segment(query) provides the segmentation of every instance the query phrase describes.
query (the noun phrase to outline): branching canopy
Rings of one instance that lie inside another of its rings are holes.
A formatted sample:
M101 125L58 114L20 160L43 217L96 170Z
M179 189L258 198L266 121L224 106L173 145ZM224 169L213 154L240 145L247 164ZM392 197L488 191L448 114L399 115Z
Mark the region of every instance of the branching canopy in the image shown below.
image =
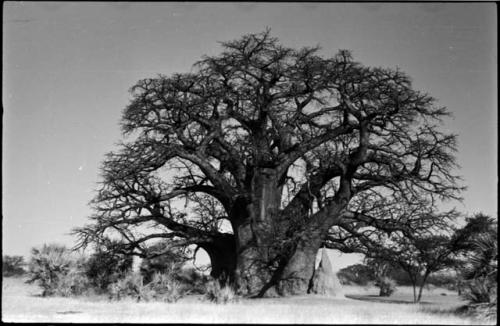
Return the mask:
M333 228L326 243L346 243L352 239L371 239L366 233L399 230L407 234L438 217L430 214L439 199L460 199L455 159L456 136L439 131L441 120L450 114L444 109L435 105L435 98L412 88L410 77L398 69L367 67L355 61L349 51L341 50L332 58L321 57L319 47L288 48L266 31L221 44L224 50L218 55L205 57L195 64L193 72L143 79L131 88L132 100L123 112L122 129L127 138L117 151L107 155L102 167L102 186L93 202L95 210L91 224L77 230L82 246L104 237L110 229L116 232L135 248L153 238L169 238L181 245L209 243L215 239L231 237L233 232L220 230L220 221L226 220L235 228L240 217L233 213L241 201L250 201L253 178L260 169L271 169L277 174L282 216L301 215L307 220L329 218L329 209L341 199L350 202L342 217Z

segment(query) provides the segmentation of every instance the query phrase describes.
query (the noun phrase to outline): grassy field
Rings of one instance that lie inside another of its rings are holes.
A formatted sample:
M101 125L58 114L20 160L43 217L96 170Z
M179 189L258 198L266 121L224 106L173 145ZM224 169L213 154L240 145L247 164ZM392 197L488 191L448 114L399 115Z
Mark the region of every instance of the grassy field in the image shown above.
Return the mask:
M171 304L160 302L135 302L131 300L112 302L103 297L62 298L58 297L44 298L40 296L40 291L37 286L25 284L23 278L4 278L3 282L2 301L2 322L51 322L136 323L269 323L330 324L462 324L484 324L484 322L454 315L449 310L464 304L455 293L442 289L425 290L421 305L394 302L410 302L412 298L411 288L402 287L386 302L378 302L377 289L369 287L345 287L344 292L349 297L329 298L314 296L307 296L279 299L240 300L239 302L225 305L218 305L204 301L200 297L190 296Z

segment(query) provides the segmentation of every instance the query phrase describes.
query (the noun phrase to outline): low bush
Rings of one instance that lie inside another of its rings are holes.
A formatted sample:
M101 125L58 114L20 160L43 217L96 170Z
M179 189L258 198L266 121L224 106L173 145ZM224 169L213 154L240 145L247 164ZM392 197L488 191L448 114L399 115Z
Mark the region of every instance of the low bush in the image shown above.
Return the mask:
M487 303L496 302L497 298L497 282L493 282L491 279L483 277L470 280L465 283L465 288L462 294L462 296L472 304Z
M137 273L129 273L123 278L119 279L115 282L109 285L109 289L110 299L119 300L127 298L132 298L138 301L144 301L157 300L167 302L175 302L183 296L179 283L168 274L154 273L150 282L146 283L143 276Z
M170 275L158 273L155 273L152 278L151 282L148 283L148 287L153 291L154 295L153 294L154 299L163 301L168 302L175 302L181 298L186 292L180 283Z
M211 280L207 285L207 290L205 296L206 299L217 304L225 304L234 302L238 302L239 298L231 285L227 283L221 285L218 280Z
M496 301L491 303L482 303L470 304L459 307L455 312L460 315L467 317L471 317L476 319L482 323L490 324L494 324L497 320L497 305Z
M143 275L146 282L150 282L156 273L177 275L181 273L182 267L188 259L185 249L181 247L175 247L168 241L160 241L149 246L146 250L146 258L143 258L140 267L141 274Z
M126 298L133 298L138 300L136 301L148 301L152 296L148 288L144 285L143 278L141 275L134 273L130 273L110 284L108 287L110 299L119 300Z
M141 263L140 270L141 274L144 278L147 283L152 280L155 274L159 273L162 274L176 274L180 272L181 266L182 264L171 259L170 255L162 255L151 258L144 258Z
M86 294L90 289L90 283L84 272L78 268L72 267L67 274L63 274L59 279L56 288L52 294L66 297Z
M206 286L209 278L198 271L194 268L184 268L185 263L189 258L184 248L172 246L168 241L160 241L147 248L146 253L147 257L142 259L140 267L140 272L143 277L143 281L146 283L152 282L155 275L162 275L176 281L177 287L181 288L181 293L206 294Z
M24 267L26 264L24 261L24 257L20 256L15 256L3 255L2 258L2 276L6 277L19 276L24 275L26 271L25 272Z
M392 295L396 290L396 282L390 278L385 276L381 277L376 280L375 285L380 288L379 295L379 296L384 297L388 297Z
M185 291L194 294L206 294L207 290L207 286L210 281L210 277L201 273L194 268L186 268L181 270L175 274L175 279L181 284Z
M108 251L99 250L90 256L90 257L83 268L86 275L97 292L105 292L110 284L117 282L120 278L124 278L127 273L132 269L132 257L119 254Z
M65 296L82 294L88 288L89 284L82 267L85 263L85 258L77 255L69 250L64 246L53 244L49 245L44 245L40 248L33 248L28 272L29 279L26 282L31 283L35 282L43 289L42 296L58 295Z
M498 258L498 242L496 229L489 233L485 233L478 235L471 241L472 251L468 258L468 262L462 270L462 274L465 280L465 288L462 294L471 304L488 303L496 302L497 298Z

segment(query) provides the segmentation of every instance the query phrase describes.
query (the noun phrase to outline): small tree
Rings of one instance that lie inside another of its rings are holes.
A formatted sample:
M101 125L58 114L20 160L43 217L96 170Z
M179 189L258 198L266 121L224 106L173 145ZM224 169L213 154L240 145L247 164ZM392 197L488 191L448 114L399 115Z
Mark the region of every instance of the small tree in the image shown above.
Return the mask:
M414 301L419 302L421 298L423 289L431 274L449 267L456 267L458 263L465 266L464 273L466 279L480 281L482 286L473 286L475 291L484 288L488 294L492 288L496 288L497 236L495 224L492 219L482 214L477 214L472 218L468 218L467 223L464 227L457 229L448 228L448 234L444 233L437 234L437 230L431 230L426 234L411 236L396 237L395 245L396 251L389 251L385 253L385 259L394 261L409 275L414 291ZM466 264L458 258L463 251L468 252ZM415 292L418 286L418 294ZM490 274L494 277L485 276Z
M327 239L329 246L345 252L357 252L365 254L367 258L379 260L398 266L407 273L413 287L414 302L420 301L425 284L431 274L454 264L454 256L458 249L455 246L455 241L450 223L459 215L453 210L448 212L438 213L432 212L423 200L411 200L407 197L403 196L400 201L389 205L382 198L381 203L375 203L371 200L366 211L372 210L378 214L385 213L399 215L399 224L393 222L394 217L378 220L367 213L362 214L366 217L367 222L363 223L355 222L341 225L340 232ZM378 228L372 227L372 224L378 225Z
M395 260L408 274L412 283L414 295L414 302L418 302L421 300L423 289L430 275L435 272L454 265L455 261L453 255L456 253L451 245L450 238L444 235L433 235L429 236L416 238L406 242L402 248L412 251ZM418 286L418 295L415 293Z
M2 274L4 277L17 276L23 275L25 272L24 267L26 264L24 261L24 257L22 256L15 256L3 255L2 260Z
M389 261L378 258L366 258L365 263L371 268L375 281L375 285L380 288L379 296L385 297L389 297L395 290L395 282L389 277L389 273L391 269L391 265Z

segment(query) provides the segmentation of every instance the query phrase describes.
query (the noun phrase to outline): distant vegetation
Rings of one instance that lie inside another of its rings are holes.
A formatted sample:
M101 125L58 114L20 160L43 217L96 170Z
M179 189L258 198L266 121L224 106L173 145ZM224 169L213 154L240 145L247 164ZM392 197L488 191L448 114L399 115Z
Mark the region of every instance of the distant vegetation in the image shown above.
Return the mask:
M132 257L108 251L98 250L87 259L84 267L84 271L92 286L97 292L106 292L110 285L125 277L130 271L132 267Z
M26 264L24 261L24 257L20 256L15 256L3 255L2 258L2 276L7 277L24 275L26 271L25 271L24 267Z
M364 263L359 263L361 264L350 265L338 271L337 275L342 285L352 285L367 286L376 282L376 279L373 273L372 268ZM427 285L445 288L449 290L458 290L457 273L453 269L448 269L434 274L428 277ZM411 280L404 270L401 269L396 266L391 266L390 270L388 271L387 276L394 281L396 286L411 286Z

